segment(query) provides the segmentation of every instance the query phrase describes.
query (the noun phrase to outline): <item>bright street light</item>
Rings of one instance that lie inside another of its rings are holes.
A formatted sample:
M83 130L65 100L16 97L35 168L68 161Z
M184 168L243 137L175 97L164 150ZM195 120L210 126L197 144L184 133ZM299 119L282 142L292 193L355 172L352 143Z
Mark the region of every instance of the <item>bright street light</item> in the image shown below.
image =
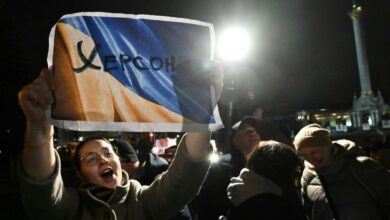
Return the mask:
M234 62L239 62L244 61L245 57L248 53L250 46L250 38L248 33L243 28L235 27L227 29L217 36L217 51L218 59L222 61L230 67L225 73L230 73L225 75L229 82L224 85L226 101L228 101L228 112L227 119L225 125L225 141L224 146L229 150L230 150L232 130L232 122L233 118L234 102L236 101L237 97L235 89L235 77L239 74L240 70L238 69L243 65L235 65Z
M222 32L218 39L217 46L218 54L220 58L221 59L227 61L238 61L244 59L248 52L250 44L249 40L250 41L248 33L244 30L240 28L236 27L232 27L234 28L227 29L226 31Z

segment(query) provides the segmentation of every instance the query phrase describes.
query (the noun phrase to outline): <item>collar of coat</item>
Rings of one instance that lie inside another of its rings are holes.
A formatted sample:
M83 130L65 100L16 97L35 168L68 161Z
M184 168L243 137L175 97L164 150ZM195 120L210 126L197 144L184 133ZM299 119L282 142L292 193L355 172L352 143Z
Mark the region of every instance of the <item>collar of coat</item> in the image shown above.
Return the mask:
M128 174L124 171L122 171L122 177L123 177L121 185L118 186L114 189L110 189L92 184L82 184L80 187L82 191L84 191L91 197L95 200L102 201L110 205L121 203L122 203L126 200L128 192L129 192L129 185L130 183Z

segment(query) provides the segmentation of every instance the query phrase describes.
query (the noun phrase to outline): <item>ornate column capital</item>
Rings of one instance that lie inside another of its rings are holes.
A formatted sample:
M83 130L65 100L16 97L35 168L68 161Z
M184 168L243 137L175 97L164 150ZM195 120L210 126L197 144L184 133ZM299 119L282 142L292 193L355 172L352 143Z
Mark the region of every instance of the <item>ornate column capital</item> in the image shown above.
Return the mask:
M362 16L363 10L362 6L358 5L359 4L354 4L351 11L349 12L349 16L353 19L358 19Z

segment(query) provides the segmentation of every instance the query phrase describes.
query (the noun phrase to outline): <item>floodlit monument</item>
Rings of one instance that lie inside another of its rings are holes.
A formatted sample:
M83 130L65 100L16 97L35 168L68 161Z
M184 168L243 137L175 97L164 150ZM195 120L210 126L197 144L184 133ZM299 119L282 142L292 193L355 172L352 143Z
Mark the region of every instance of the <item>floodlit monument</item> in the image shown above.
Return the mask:
M351 19L352 19L356 51L361 92L360 97L354 97L351 115L352 126L356 128L360 128L364 130L370 130L371 127L379 127L390 128L390 124L388 122L387 114L389 114L390 107L385 102L379 90L375 96L371 88L369 68L364 39L364 32L361 25L362 9L360 5L355 4L350 14Z
M352 20L355 43L359 77L360 83L360 96L358 97L355 95L353 99L352 108L348 110L333 112L326 109L322 109L317 111L301 111L296 113L296 119L300 124L301 126L310 123L318 123L330 130L334 136L343 135L364 135L370 136L375 135L379 135L385 138L390 135L390 106L386 104L382 95L379 90L376 95L372 92L370 77L369 68L365 45L364 34L361 23L362 15L363 11L360 5L354 4L352 9L349 14Z

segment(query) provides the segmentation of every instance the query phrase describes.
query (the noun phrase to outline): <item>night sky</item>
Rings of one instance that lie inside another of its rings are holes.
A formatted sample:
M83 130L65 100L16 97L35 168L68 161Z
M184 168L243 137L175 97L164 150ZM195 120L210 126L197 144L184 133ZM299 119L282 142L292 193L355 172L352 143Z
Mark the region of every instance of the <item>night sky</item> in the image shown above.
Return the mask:
M227 79L235 74L236 90L240 101L235 105L242 108L251 104L265 106L269 115L288 114L301 110L325 108L337 110L347 110L351 107L354 94L360 95L359 82L352 24L348 13L352 7L352 1L342 0L298 0L294 1L288 0L198 0L194 1L174 0L157 1L145 0L132 1L128 0L93 1L79 0L51 1L4 1L0 2L0 53L2 79L0 83L1 99L1 136L5 142L0 147L6 152L5 146L16 145L20 146L24 127L23 117L17 104L17 91L37 76L40 69L46 66L46 59L48 47L49 30L62 15L75 12L90 11L118 12L132 14L149 14L188 18L213 23L217 34L227 27L233 25L241 25L249 29L253 40L250 56L245 60L235 64L226 64ZM390 79L389 75L390 63L390 2L386 0L362 1L365 12L362 22L365 33L373 92L380 90L386 101L390 103ZM249 91L253 91L256 99L250 100L247 95ZM220 103L222 109L226 108L226 96Z

